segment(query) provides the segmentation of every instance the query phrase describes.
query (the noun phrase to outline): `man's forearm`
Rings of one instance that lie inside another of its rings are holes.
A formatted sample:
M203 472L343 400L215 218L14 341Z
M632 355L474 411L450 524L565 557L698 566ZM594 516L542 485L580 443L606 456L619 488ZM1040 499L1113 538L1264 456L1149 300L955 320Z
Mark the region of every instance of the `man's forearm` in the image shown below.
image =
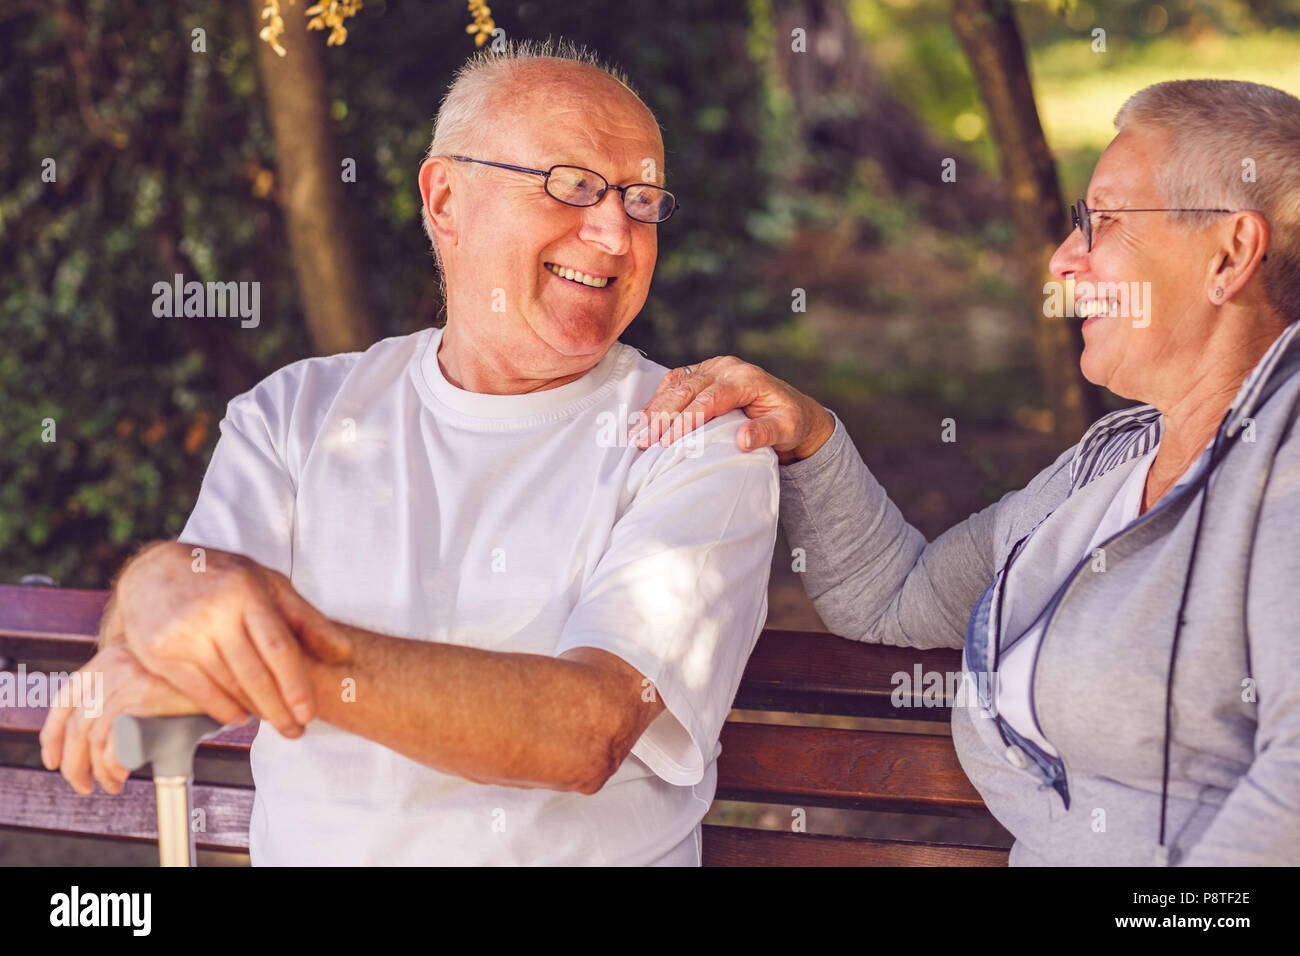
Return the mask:
M223 648L232 627L247 641L248 609L268 596L302 646L301 662L318 718L387 747L425 765L481 783L595 792L615 769L662 704L652 698L645 710L630 714L628 701L638 698L640 675L626 666L622 674L583 660L489 651L455 645L398 638L329 621L294 592L288 581L240 556L209 548L207 575L191 576L187 558L172 543L174 553L141 563L151 544L125 566L101 624L101 638L108 643L122 631L122 608L144 604L158 620L145 622L158 631L175 613L192 617L185 635L206 635ZM267 717L238 686L220 685L244 711ZM190 586L177 608L153 606L151 595L173 597L178 581ZM169 660L193 651L183 642L161 658ZM262 638L274 636L264 626Z
M621 720L614 679L599 670L576 662L539 655L496 652L449 644L402 639L340 624L355 646L352 659L344 663L311 662L309 668L320 719L396 751L427 766L480 783L595 792L614 769Z

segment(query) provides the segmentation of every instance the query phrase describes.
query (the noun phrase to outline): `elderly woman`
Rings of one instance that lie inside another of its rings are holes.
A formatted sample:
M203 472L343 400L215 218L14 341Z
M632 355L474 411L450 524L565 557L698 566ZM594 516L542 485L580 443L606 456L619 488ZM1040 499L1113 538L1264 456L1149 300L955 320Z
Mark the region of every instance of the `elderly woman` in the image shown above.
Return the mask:
M849 639L917 647L964 646L964 685L991 688L952 712L952 733L961 764L994 815L1014 834L1011 864L1300 864L1300 643L1294 602L1300 594L1300 218L1300 100L1270 87L1241 82L1181 81L1151 86L1129 99L1116 118L1118 134L1100 158L1071 233L1050 262L1056 277L1076 280L1077 314L1084 316L1082 370L1088 380L1143 403L1105 416L1024 488L1010 493L929 543L907 523L864 464L838 419L820 404L752 365L727 356L668 373L645 412L652 421L683 411L680 422L697 422L739 406L752 418L737 437L743 447L772 446L781 459L781 519L791 543L807 550L806 589L828 627ZM1117 283L1149 283L1151 314L1127 316Z

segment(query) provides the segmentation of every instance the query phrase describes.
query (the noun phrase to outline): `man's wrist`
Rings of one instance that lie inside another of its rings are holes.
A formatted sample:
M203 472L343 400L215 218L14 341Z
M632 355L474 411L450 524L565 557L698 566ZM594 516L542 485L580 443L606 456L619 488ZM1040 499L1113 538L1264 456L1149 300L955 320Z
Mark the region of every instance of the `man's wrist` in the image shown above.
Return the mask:
M123 564L110 588L110 602L115 601L122 590L124 580L131 575L132 569L143 563L147 557L165 545L174 545L178 542L168 539L159 539L148 543L141 548Z
M165 544L172 543L167 538L148 542L126 561L119 570L109 589L109 597L102 612L97 640L97 649L102 649L115 644L124 644L126 640L122 624L119 598L124 580L132 567L148 554Z
M102 613L96 643L97 650L102 650L112 645L125 643L125 634L123 629L120 625L120 613L117 607L116 591L111 591Z

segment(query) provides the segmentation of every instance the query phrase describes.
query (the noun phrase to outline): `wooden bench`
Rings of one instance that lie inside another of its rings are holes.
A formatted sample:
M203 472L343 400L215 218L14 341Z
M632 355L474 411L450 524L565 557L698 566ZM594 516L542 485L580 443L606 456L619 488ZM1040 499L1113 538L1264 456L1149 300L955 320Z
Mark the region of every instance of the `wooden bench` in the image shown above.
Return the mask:
M731 718L723 729L717 800L780 806L781 829L708 825L704 829L704 865L1006 865L1007 845L975 845L963 835L998 828L960 767L944 724L951 715L947 707L896 707L891 699L897 672L959 672L961 655L954 651L920 651L853 643L828 634L765 630L747 666ZM21 743L21 756L0 766L0 827L136 841L157 840L153 787L147 776L132 777L121 795L77 795L58 774L40 767L37 735L46 715L43 708L0 707L0 741ZM90 658L107 592L0 585L0 669L44 661L50 670L73 670ZM200 849L246 852L253 790L247 786L205 783L202 760L246 762L254 730L240 727L201 745L193 800L205 813L205 831L195 835ZM958 827L957 843L852 837L797 832L798 808L881 811L919 818L945 817ZM809 725L808 715L873 718L899 731ZM911 729L914 721L931 722L919 733Z

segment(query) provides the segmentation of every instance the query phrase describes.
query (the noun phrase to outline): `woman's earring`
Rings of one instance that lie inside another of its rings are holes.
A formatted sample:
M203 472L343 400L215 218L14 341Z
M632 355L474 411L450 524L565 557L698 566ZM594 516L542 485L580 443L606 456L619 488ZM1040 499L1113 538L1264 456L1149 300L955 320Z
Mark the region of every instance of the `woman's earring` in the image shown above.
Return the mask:
M1224 294L1224 290L1221 288L1215 288L1213 292L1214 299L1221 299Z

